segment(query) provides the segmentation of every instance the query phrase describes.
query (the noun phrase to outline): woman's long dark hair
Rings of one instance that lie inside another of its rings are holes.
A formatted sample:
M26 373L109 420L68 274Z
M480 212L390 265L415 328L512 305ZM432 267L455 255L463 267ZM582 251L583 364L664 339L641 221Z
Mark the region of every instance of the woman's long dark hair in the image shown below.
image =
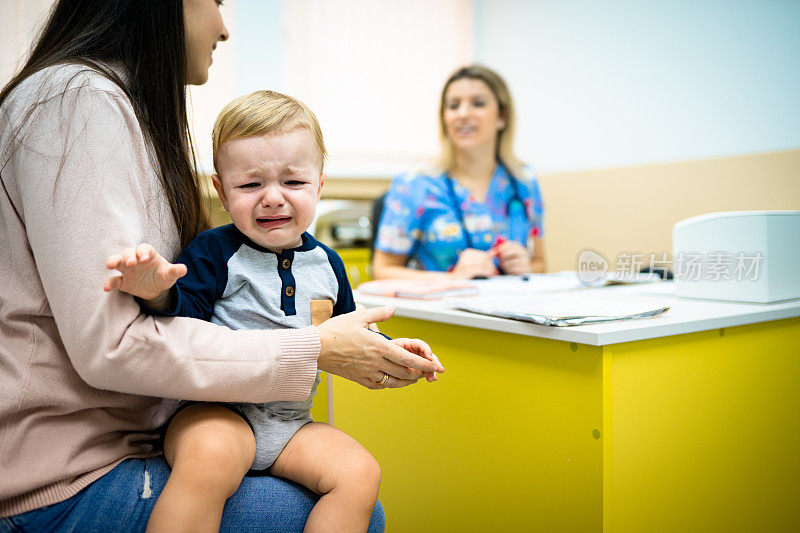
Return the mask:
M156 159L160 167L161 179L184 248L196 234L208 227L206 212L203 205L193 164L195 160L186 111L186 53L183 0L59 0L53 8L26 63L21 70L0 92L0 105L21 81L40 70L53 65L65 63L81 63L102 73L122 88L130 100L143 130L153 144ZM103 63L121 63L126 68L129 81L125 83Z

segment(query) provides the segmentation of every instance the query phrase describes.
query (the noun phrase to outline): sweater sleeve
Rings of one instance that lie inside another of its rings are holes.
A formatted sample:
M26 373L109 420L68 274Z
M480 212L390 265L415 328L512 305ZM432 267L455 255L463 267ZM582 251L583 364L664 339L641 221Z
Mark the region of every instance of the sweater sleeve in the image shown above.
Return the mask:
M101 283L110 274L105 268L106 257L146 240L170 258L176 251L176 232L145 141L131 105L121 91L84 84L60 96L38 103L25 122L24 136L12 156L19 196L17 205L46 298L43 314L52 316L72 366L84 381L96 388L140 395L197 400L257 402L306 399L314 381L320 342L316 328L270 331L261 330L235 331L196 319L144 316L132 296L116 291L104 294Z

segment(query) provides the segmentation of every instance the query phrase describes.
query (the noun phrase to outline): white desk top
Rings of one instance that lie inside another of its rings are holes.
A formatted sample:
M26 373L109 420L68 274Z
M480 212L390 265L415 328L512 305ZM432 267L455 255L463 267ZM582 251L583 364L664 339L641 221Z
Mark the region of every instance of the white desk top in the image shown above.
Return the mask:
M356 301L368 307L390 305L395 307L397 316L499 331L598 346L695 332L776 320L800 316L800 299L772 304L754 304L678 298L674 296L674 285L670 282L657 282L648 284L581 289L589 298L613 298L617 296L663 301L671 307L666 313L650 318L621 321L590 325L565 327L552 327L476 314L452 309L442 300L429 301L375 296L356 293ZM496 296L500 290L516 296L525 292L525 281L503 279L478 282L483 294L490 293ZM571 295L577 294L576 290L570 290Z

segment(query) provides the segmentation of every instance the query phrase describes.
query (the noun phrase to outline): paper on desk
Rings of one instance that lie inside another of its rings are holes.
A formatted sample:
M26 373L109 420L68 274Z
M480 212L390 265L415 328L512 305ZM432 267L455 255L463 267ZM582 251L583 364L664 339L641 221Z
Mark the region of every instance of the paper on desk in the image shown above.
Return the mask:
M661 282L662 280L661 276L655 273L618 273L614 272L606 275L594 282L586 283L586 285L593 286L629 285L634 284L641 284L657 282Z
M549 326L573 326L623 320L629 320L655 316L668 310L669 306L664 301L620 296L598 298L588 297L584 293L580 294L551 293L516 297L479 296L462 300L446 300L447 304L453 308L485 315L518 320Z
M384 279L365 282L358 286L357 293L371 295L418 299L440 299L445 297L475 295L480 291L472 282L460 280L432 280Z
M634 274L622 276L615 274L610 274L590 283L583 282L576 271L563 271L556 273L513 275L508 275L493 277L487 280L473 281L483 294L499 295L501 293L510 293L514 294L582 290L613 285L639 285L647 283L657 285L661 278L656 274Z
M509 292L515 294L519 294L523 292L537 292L560 291L585 288L587 286L582 283L575 272L566 271L557 273L514 275L508 275L493 277L487 280L478 280L472 282L484 293L496 294Z

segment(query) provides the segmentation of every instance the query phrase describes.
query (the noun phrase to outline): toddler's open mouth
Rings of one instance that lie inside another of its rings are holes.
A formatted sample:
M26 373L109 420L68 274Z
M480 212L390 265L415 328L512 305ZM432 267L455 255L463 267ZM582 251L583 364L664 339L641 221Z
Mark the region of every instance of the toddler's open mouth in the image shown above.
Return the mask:
M269 229L277 227L287 223L291 221L291 217L287 216L270 216L266 217L259 217L256 219L257 225L261 228L265 229Z

